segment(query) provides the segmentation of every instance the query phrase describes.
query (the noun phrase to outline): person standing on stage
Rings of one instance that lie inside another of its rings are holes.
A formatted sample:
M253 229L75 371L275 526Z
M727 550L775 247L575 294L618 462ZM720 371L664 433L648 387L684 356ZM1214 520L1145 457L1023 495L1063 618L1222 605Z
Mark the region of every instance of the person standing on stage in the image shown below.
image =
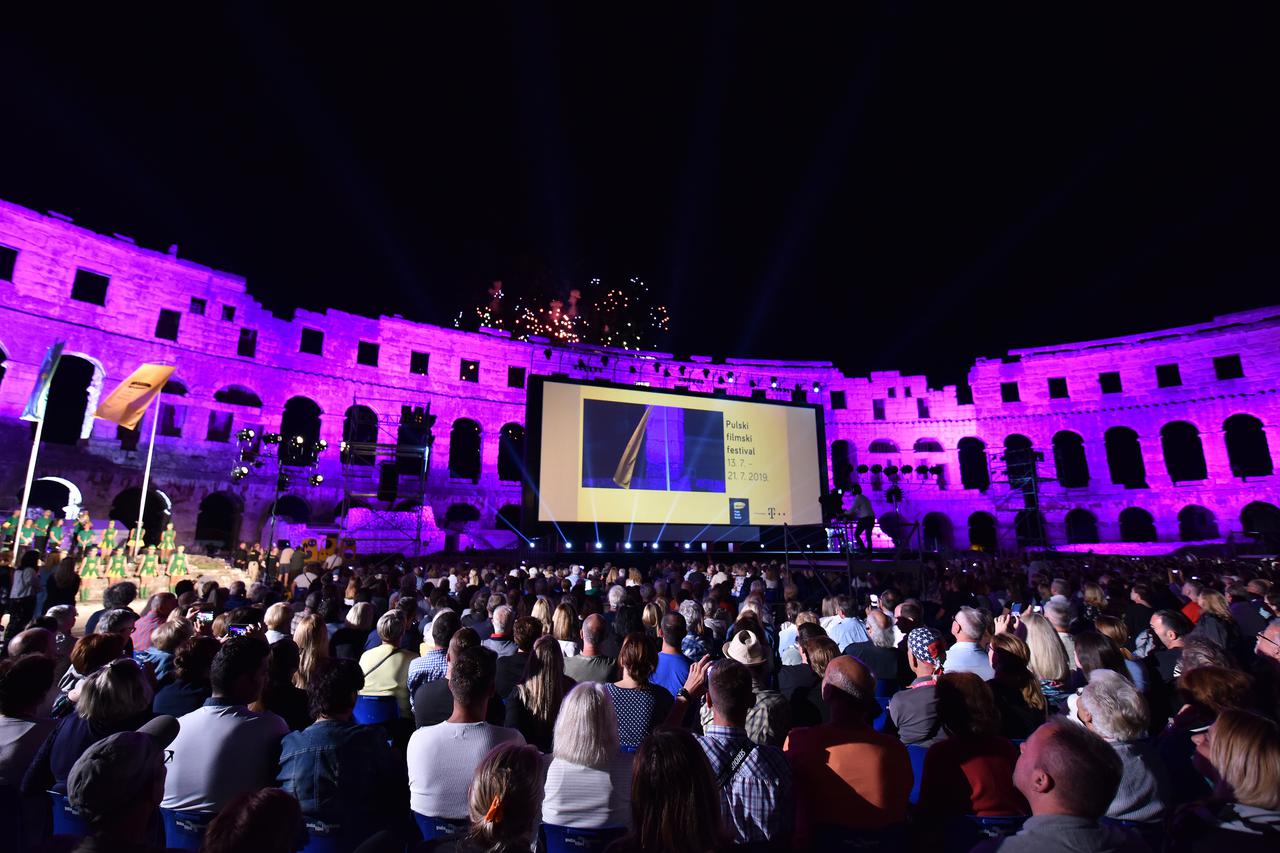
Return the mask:
M854 538L856 547L861 551L865 549L865 553L869 556L872 552L872 533L875 522L875 514L870 501L864 494L860 485L854 484L851 490L854 495L851 510L855 523ZM865 545L863 538L865 531Z
M48 529L47 546L46 550L56 552L62 550L64 537L64 520L60 515L54 517Z
M161 562L167 562L170 556L176 548L176 531L173 522L169 522L161 533L160 548L159 554Z

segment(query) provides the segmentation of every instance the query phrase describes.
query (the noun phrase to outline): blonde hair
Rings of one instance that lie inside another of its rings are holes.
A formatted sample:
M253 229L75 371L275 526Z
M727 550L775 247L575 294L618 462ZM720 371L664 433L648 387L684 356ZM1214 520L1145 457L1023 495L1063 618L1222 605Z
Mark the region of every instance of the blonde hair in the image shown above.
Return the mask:
M1229 609L1226 597L1220 592L1206 589L1199 594L1198 603L1202 610L1228 622L1235 622Z
M578 622L577 615L571 604L566 601L559 604L556 608L551 620L552 634L556 640L573 641L578 640Z
M516 695L535 718L548 725L554 723L564 696L564 659L558 641L545 635L536 640L530 653L524 679L516 688Z
M615 708L603 684L592 682L583 682L574 687L564 699L554 727L553 750L554 757L576 765L604 769L618 752L619 746L618 726Z
M83 719L102 726L112 726L150 710L153 697L153 691L149 680L140 666L131 658L117 658L83 679L75 706L77 714Z
M373 614L372 605L368 602L356 602L348 612L346 618L346 624L355 629L367 632L372 629L373 623Z
M194 636L195 630L191 622L183 619L166 621L153 630L150 637L150 641L152 646L163 652L172 653L188 639Z
M542 775L540 771L540 755L536 747L504 742L490 750L478 766L468 791L470 826L466 836L487 850L530 849L536 828L536 821L542 797ZM487 816L496 803L498 813L493 821Z
M1280 809L1280 732L1273 721L1251 712L1235 709L1226 709L1220 713L1210 729L1209 757L1223 784L1230 788L1232 797L1236 802L1259 808L1271 810Z
M1095 627L1098 632L1114 641L1126 659L1133 660L1133 655L1127 647L1129 632L1123 620L1118 617L1103 614L1098 616L1095 620Z
M663 615L661 607L653 601L643 606L642 615L642 622L645 628L657 632L660 628Z
M805 610L798 613L793 623L797 628L801 625L808 623L819 624L819 618L817 614L810 610Z
M1071 669L1065 648L1054 627L1041 615L1033 612L1024 614L1019 618L1027 633L1026 641L1029 651L1029 668L1041 681L1065 681Z
M539 620L543 628L543 634L550 633L552 626L552 612L549 600L544 596L538 596L534 602L530 611L530 616Z
M299 648L299 667L293 678L294 686L305 689L322 661L329 657L329 635L321 616L317 614L311 614L302 618L292 638Z
M1093 583L1085 583L1082 588L1082 595L1084 603L1094 606L1100 610L1105 608L1107 601L1105 593L1100 585Z
M268 628L282 633L286 631L292 620L292 611L288 604L279 601L267 608L264 618L264 622Z

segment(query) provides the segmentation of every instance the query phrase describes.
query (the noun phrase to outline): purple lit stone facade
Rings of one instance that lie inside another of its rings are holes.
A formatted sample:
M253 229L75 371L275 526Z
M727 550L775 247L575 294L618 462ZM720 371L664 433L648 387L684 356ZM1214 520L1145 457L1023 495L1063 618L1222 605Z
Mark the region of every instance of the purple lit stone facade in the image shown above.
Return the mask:
M852 480L863 484L881 514L891 478L857 471L857 465L942 465L943 475L901 476L903 518L923 521L941 543L967 548L971 521L977 512L993 516L1001 548L1016 544L1016 512L1024 504L999 477L1000 461L993 463L994 482L984 490L963 487L958 449L963 438L977 438L989 452L1000 453L1009 435L1024 435L1045 457L1038 472L1055 478L1054 438L1067 430L1081 436L1088 484L1070 489L1053 480L1041 484L1039 500L1050 544L1068 542L1067 513L1082 510L1092 516L1101 541L1121 540L1120 514L1133 506L1151 514L1157 541L1242 533L1241 511L1250 503L1280 504L1277 474L1234 475L1224 432L1228 419L1243 414L1259 420L1270 464L1280 446L1280 307L1245 312L1192 326L1101 341L1013 351L1003 359L981 359L968 371L973 403L960 402L954 385L931 390L923 377L876 371L868 377L846 377L829 363L701 358L679 361L671 356L513 341L501 334L468 333L385 317L299 310L291 320L274 316L248 295L244 279L76 226L67 219L0 202L0 266L17 251L11 281L0 282L0 338L5 370L0 386L0 425L5 463L0 491L8 502L20 489L30 442L29 424L17 420L47 345L62 338L68 355L88 359L94 367L87 409L143 361L171 361L186 393L162 398L172 408L170 435L158 436L153 482L172 502L173 520L182 538L193 537L200 503L211 493L225 493L237 507L239 538L262 538L275 492L270 476L230 482L236 431L245 426L276 432L287 400L304 396L319 406L328 452L320 458L324 484L290 491L309 507L312 526L332 526L344 495L337 447L351 406L369 406L381 421L379 441L392 441L402 405L429 406L437 419L428 482L430 509L441 525L463 503L479 513L478 530L502 530L497 512L520 504L519 483L499 478L499 435L505 426L524 422L525 390L508 369L523 368L525 376L547 374L787 400L800 397L824 404L829 469L833 443L846 442ZM73 482L95 518L105 518L115 496L140 482L150 414L137 450L123 449L113 424L87 419L78 445L46 445L37 474ZM1160 431L1176 420L1193 424L1202 444L1206 477L1174 483L1167 469ZM1114 483L1105 437L1114 426L1134 430L1145 476L1134 488ZM451 425L466 418L481 425L479 480L449 475ZM104 306L70 298L78 268L109 277ZM215 401L214 394L235 385L259 397L261 407ZM178 313L176 342L156 337L162 309ZM304 328L324 334L320 356L300 351ZM1184 509L1206 509L1213 526L1190 528ZM359 343L377 344L377 367L357 363ZM1159 387L1156 367L1174 364L1180 384ZM1099 376L1118 372L1121 391L1104 392ZM1065 380L1068 397L1050 398L1050 380ZM253 335L253 355L239 355L245 328Z

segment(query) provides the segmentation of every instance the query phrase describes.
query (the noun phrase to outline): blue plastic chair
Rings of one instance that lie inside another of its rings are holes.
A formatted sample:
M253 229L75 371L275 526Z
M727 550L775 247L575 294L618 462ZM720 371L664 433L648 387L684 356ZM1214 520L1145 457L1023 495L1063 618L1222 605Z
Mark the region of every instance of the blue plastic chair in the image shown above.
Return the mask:
M918 745L908 745L907 748L914 777L913 786L909 798L910 805L918 804L927 747Z
M415 812L414 817L424 841L430 841L440 838L449 838L461 834L469 824L468 820L426 816Z
M625 834L625 827L609 827L592 829L576 828L542 823L542 829L545 853L600 853L614 840Z
M874 729L878 732L882 732L889 721L888 709L891 697L881 697L877 696L876 701L881 709L881 713L876 718L874 722Z
M314 818L306 818L305 823L308 834L308 841L300 853L349 853L366 839L346 832L342 826Z
M48 791L52 806L52 834L83 837L90 834L90 826L70 804L67 795L53 791Z
M188 812L161 808L161 813L164 825L166 847L171 848L198 851L202 845L205 832L216 813L206 812Z
M990 816L964 815L952 821L946 832L945 853L968 853L974 846L991 839L1002 839L1017 833L1029 817L1025 815L1003 816Z
M1103 816L1100 820L1101 824L1125 830L1131 836L1139 836L1152 850L1161 849L1164 832L1164 824L1160 822L1144 822L1115 819Z
M863 829L832 825L819 825L815 828L812 849L821 850L825 853L897 853L906 848L906 824L896 824L882 829Z
M358 695L354 710L354 718L357 723L363 725L374 725L383 724L399 718L399 705L397 697L381 697Z

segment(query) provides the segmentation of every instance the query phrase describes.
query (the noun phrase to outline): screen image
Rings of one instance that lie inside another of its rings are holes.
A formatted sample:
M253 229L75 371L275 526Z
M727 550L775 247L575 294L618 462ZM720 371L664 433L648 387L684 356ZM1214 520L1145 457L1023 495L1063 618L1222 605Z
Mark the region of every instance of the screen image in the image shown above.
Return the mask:
M539 425L535 494L538 521L723 525L820 524L820 499L825 476L820 441L820 408L632 388L547 380L542 382L539 411L530 410L528 422Z

